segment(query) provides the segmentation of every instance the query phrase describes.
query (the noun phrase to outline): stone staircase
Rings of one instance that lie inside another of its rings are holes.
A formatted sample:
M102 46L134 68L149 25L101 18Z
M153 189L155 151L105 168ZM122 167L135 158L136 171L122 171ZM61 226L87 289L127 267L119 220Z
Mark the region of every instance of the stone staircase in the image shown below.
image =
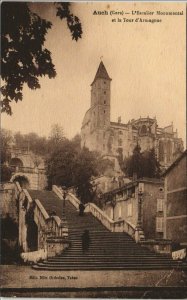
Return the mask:
M33 266L34 269L39 270L109 270L153 270L177 268L181 268L180 263L174 261L169 257L156 254L145 248L143 248L132 239L128 234L121 232L111 232L104 227L91 213L85 213L83 217L79 216L77 209L66 199L65 212L69 230L69 238L71 242L71 246L60 255L55 257L50 258ZM53 209L60 215L62 211L62 201L56 195L51 192L44 191L42 195L36 195L39 197L42 204L46 210ZM85 229L89 229L91 240L89 251L83 254L81 237ZM49 197L46 196L49 193Z

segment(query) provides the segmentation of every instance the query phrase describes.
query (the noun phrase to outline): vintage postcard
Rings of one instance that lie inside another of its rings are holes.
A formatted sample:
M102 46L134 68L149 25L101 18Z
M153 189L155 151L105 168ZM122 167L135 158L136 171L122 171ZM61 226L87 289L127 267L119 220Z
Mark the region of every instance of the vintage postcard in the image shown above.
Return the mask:
M5 2L1 3L1 182L1 297L104 298L174 298L181 299L187 297L187 229L186 114L186 2L112 2L108 1L102 2Z

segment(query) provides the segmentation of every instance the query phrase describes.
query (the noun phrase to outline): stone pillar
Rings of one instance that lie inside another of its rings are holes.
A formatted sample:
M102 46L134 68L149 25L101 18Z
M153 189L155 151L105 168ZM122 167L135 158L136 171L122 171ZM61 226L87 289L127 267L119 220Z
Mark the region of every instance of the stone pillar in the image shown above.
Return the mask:
M138 224L136 224L140 227L142 227L142 207L143 197L143 193L144 192L140 191L138 193Z
M143 193L140 189L138 192L138 219L136 228L135 233L135 241L137 242L141 242L139 241L145 240L144 231L143 233L142 224L142 209L143 197Z

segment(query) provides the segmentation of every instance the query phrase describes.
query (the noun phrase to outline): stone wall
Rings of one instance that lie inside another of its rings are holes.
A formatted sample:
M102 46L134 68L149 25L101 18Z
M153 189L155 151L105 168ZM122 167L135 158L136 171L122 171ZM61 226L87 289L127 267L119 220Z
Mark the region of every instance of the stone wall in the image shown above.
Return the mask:
M163 234L161 234L158 231L156 226L157 222L157 217L161 217L163 220L163 211L157 211L157 201L164 198L163 185L163 180L158 180L151 179L149 180L141 180L132 182L128 184L121 188L111 191L111 200L103 200L103 210L109 217L115 221L124 220L133 225L138 226L139 205L139 192L140 184L143 185L143 189L141 199L141 218L142 228L144 232L146 240L147 239L163 238Z
M187 200L186 202L187 196L187 167L186 169L187 163L187 152L185 152L171 167L165 175L165 204L166 202L165 211L165 224L166 222L165 231L165 236L166 238L178 243L187 243Z
M12 182L1 185L0 193L1 201L1 214L2 218L6 217L6 216L8 213L10 217L17 222L18 222L18 212L16 196L15 187L14 183L10 183Z
M143 214L143 226L145 235L147 239L150 239L158 237L158 236L156 228L156 219L158 215L157 210L157 199L164 199L164 191L163 193L164 184L163 182L157 183L146 183L145 181L144 185L143 202L142 208ZM159 215L163 217L163 214ZM160 237L164 237L161 234Z

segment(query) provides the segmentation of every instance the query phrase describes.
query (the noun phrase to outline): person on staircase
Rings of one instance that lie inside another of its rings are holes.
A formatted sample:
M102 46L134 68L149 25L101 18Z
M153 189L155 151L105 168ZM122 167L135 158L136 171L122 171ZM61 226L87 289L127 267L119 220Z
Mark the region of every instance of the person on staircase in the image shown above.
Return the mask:
M85 207L83 203L81 202L79 205L79 215L81 216L85 215L84 214Z
M82 235L82 250L83 254L84 254L89 251L90 243L91 243L91 239L89 234L89 230L86 229Z

